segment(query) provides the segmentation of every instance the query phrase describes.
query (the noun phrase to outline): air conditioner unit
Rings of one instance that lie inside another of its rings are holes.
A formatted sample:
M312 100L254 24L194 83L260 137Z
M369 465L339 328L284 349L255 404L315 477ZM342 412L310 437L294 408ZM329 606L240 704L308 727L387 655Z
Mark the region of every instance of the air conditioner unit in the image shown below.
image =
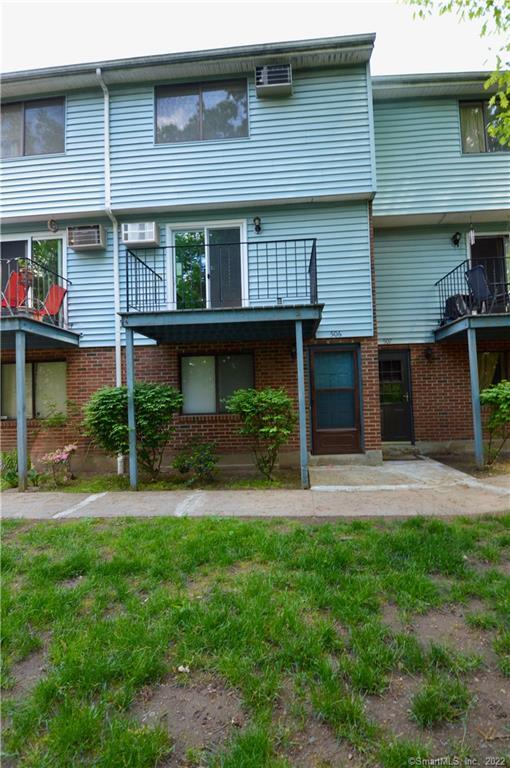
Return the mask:
M255 74L256 96L264 98L271 97L288 96L292 94L292 70L290 64L269 64L255 67Z
M98 224L94 225L86 225L67 227L67 239L69 247L76 251L93 250L98 250L105 249L106 245L105 232L103 225Z
M127 246L131 246L146 247L159 245L159 228L155 222L137 222L135 223L122 223L122 242Z

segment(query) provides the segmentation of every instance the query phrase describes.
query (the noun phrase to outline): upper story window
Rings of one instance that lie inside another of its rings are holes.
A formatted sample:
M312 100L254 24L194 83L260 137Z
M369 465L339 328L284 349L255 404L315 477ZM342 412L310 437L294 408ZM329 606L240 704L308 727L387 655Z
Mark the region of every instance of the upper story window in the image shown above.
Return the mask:
M23 156L63 153L65 149L65 110L63 98L52 98L1 105L1 154L3 158Z
M497 119L499 108L495 105L489 105L489 101L478 101L474 102L460 102L460 113L462 144L462 153L467 154L506 151L510 150L510 146L501 145L497 139L489 135L487 128L490 123Z
M191 84L172 86L160 86L156 88L156 143L168 143L242 138L248 136L247 81L238 80L199 84Z

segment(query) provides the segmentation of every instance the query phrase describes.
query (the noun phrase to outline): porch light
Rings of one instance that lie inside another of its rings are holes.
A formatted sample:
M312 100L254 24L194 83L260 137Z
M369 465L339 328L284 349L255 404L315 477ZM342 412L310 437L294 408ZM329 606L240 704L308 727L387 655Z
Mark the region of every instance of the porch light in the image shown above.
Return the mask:
M458 248L460 244L461 238L462 237L461 233L457 231L452 235L451 239L452 245Z
M258 234L260 233L262 228L261 221L260 217L256 216L253 220L254 228L256 233Z

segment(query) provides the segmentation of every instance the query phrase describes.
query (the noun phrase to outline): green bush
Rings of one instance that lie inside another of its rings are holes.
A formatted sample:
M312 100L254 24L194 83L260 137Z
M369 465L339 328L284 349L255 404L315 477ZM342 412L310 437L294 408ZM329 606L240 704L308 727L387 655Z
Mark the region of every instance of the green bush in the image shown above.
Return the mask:
M175 456L172 467L182 474L190 474L190 483L209 483L213 481L215 476L217 460L216 447L214 443L196 441L191 442Z
M253 444L252 449L254 453L257 467L264 476L271 480L274 468L281 446L287 442L293 430L296 420L293 401L282 389L265 388L260 390L248 389L235 391L226 403L227 412L238 414L243 425L239 434L252 438Z
M0 476L3 482L8 486L13 487L18 484L18 463L17 450L15 449L9 451L2 451L0 454Z
M137 454L140 467L152 477L156 477L160 471L164 451L175 428L172 418L182 405L182 395L175 389L167 385L151 383L138 383L134 389L137 447ZM94 393L85 407L84 427L86 432L102 450L111 455L127 454L129 449L129 436L127 406L127 387L104 387Z
M490 466L497 460L510 436L510 381L504 380L495 385L484 389L480 394L480 401L482 405L487 407L489 411L489 415L486 423L486 427L489 432L489 442L487 452L487 462Z

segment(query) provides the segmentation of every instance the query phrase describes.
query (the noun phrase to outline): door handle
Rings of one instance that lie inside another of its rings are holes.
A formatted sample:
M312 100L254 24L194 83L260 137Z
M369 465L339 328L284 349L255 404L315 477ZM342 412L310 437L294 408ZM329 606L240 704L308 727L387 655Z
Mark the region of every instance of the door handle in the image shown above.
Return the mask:
M405 402L409 402L409 395L407 392L403 394L403 399Z

